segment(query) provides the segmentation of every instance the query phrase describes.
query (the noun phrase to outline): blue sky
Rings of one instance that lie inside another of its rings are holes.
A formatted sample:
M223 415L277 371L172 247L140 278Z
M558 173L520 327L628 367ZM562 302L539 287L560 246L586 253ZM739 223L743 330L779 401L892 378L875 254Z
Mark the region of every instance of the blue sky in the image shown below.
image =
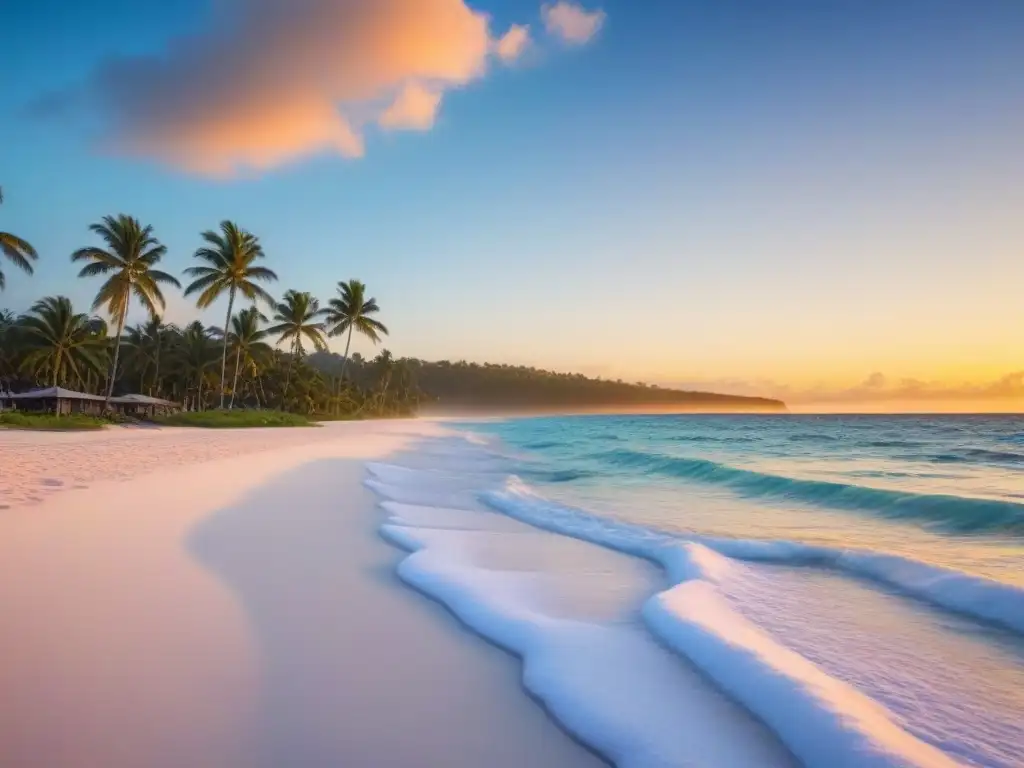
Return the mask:
M0 9L0 26L17 30L4 55L17 66L0 81L0 178L5 194L0 227L29 239L42 254L36 274L28 279L7 266L8 286L0 304L22 311L40 294L63 293L85 308L95 287L74 277L69 252L90 242L87 224L122 210L152 224L169 248L168 269L186 268L202 231L229 217L260 236L284 288L309 289L326 301L338 280L358 277L368 283L394 333L386 345L398 355L527 363L617 377L747 388L846 388L879 371L892 381L985 382L1019 369L1020 286L1024 283L1024 12L1021 2L722 0L583 3L583 11L604 13L603 24L586 43L573 44L545 30L539 4L520 0L470 2L471 10L488 13L495 40L513 23L530 24L531 44L514 62L489 61L486 72L447 86L429 129L366 132L364 155L355 159L327 150L223 179L174 164L157 151L124 153L111 136L96 69L115 55L165 57L177 38L209 29L213 0L151 4L114 0L85 4L40 0ZM56 93L87 105L39 117L28 107ZM194 314L183 299L174 299L167 314L176 321ZM218 0L245 14L248 0ZM219 306L203 318L221 323Z

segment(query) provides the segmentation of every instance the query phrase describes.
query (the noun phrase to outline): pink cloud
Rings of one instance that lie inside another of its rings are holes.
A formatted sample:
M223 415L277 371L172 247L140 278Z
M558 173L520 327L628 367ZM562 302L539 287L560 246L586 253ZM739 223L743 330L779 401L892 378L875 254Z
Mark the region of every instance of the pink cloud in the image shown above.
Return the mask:
M542 7L542 18L548 33L556 36L569 43L576 44L586 43L594 37L603 25L607 15L602 10L588 11L580 5L570 0L560 0L552 5L546 5Z
M442 100L442 91L428 88L420 83L412 82L404 87L390 106L383 112L378 120L379 125L387 129L428 130L433 126Z
M199 34L172 41L160 56L111 59L93 75L87 96L106 123L102 145L113 153L154 159L187 171L209 175L229 175L241 169L263 170L321 152L356 158L364 152L364 135L369 128L426 130L432 126L445 93L485 76L492 57L508 61L525 46L525 27L513 27L500 39L491 35L489 17L455 0L217 0L209 27Z
M528 26L515 24L511 26L507 33L497 41L495 49L498 56L505 62L511 62L517 60L522 54L530 43L530 32Z

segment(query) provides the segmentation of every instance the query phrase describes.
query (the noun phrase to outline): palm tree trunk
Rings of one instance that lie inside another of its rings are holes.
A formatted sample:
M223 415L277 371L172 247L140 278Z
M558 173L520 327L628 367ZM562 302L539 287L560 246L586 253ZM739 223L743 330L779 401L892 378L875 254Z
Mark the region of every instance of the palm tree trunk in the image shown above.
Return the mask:
M390 371L386 376L384 380L379 403L378 407L379 411L383 414L384 405L391 378Z
M233 383L231 396L229 404L229 410L233 409L233 404L235 400L235 395L237 390L239 373L241 358L241 352L236 353L236 363L234 371Z
M257 393L257 400L260 401L260 408L264 407L268 404L267 401L265 390L263 386L262 375L257 373L257 380L259 387L259 393Z
M226 384L226 366L230 327L235 296L235 288L233 285L229 294L229 300L226 321L223 329L224 333L222 356L222 364L220 382L220 409L224 408Z
M293 366L297 357L298 339L297 337L296 340L293 344L292 357L286 370L286 379L284 389L282 395L282 410L286 410L285 402L290 386L290 380Z
M110 399L111 401L116 376L119 357L119 353L128 307L128 297L126 297L118 320L117 335L115 341L115 347L113 359L103 410L106 412L110 410Z
M160 362L161 352L161 344L162 340L158 332L156 349L154 373L153 382L150 388L150 395L153 396L154 388L159 395L160 391L159 386Z
M339 375L343 379L348 360L350 347L352 336L353 327L350 323L347 336L346 346L340 373Z

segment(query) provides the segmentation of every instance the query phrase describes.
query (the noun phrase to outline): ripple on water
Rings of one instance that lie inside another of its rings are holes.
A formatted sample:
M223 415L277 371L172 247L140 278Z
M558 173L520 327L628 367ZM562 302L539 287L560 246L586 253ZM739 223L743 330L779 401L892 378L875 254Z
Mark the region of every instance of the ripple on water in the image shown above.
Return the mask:
M868 582L821 569L759 565L747 567L753 578L743 579L729 591L730 602L743 614L773 634L782 643L889 708L911 733L969 764L1001 768L1019 766L1019 756L1024 748L1024 637L934 608Z

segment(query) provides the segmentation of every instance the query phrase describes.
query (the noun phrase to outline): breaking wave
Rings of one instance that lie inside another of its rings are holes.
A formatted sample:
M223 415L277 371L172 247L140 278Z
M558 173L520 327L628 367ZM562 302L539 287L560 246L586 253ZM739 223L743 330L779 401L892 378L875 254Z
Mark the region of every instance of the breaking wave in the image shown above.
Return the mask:
M890 518L921 521L957 533L973 533L1024 534L1024 505L1006 501L939 494L921 494L835 482L798 479L734 467L706 459L678 457L632 450L620 449L600 454L599 459L609 464L692 481L724 486L741 495L761 499L778 499L801 502L822 507L868 513Z

